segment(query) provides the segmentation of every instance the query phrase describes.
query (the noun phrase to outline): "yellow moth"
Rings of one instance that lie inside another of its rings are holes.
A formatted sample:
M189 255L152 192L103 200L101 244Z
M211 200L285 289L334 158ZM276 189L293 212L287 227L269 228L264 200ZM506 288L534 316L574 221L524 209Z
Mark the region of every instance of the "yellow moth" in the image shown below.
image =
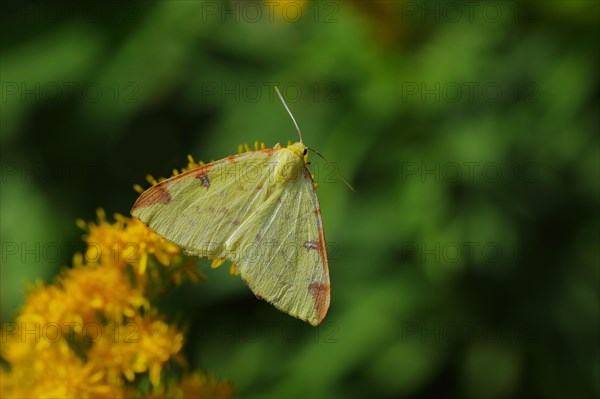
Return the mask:
M163 237L197 256L215 259L228 259L235 264L242 278L258 298L263 298L280 310L317 326L326 315L330 302L330 284L325 241L320 210L313 179L306 163L307 147L303 144L300 130L280 93L276 90L298 131L300 141L282 148L278 143L274 148L246 152L204 165L158 183L142 193L133 206L131 213Z

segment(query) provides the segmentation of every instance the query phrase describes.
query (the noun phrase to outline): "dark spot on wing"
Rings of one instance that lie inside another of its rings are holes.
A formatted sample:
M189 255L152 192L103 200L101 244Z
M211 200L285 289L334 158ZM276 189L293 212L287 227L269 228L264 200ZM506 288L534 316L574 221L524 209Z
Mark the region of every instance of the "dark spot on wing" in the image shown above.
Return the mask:
M308 288L310 293L313 297L314 305L317 317L317 324L321 322L325 316L327 312L329 306L330 288L330 284L315 283L310 284Z
M203 183L200 184L208 189L210 186L210 181L207 174L199 174L195 177L198 179Z
M171 200L171 196L168 190L165 185L166 182L161 182L143 192L138 198L132 208L130 213L132 213L141 208L149 206L155 204L168 204Z
M308 241L303 244L304 247L310 250L311 249L317 250L318 248L318 242L316 241Z

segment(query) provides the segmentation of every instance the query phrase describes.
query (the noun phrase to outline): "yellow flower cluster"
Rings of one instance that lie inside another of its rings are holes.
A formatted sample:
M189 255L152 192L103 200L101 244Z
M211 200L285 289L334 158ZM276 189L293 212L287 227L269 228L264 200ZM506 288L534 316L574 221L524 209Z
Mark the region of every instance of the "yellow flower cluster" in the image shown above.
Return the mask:
M153 306L152 301L157 294L182 281L183 275L195 281L202 277L180 252L179 248L161 238L139 221L115 214L115 222L108 222L103 211L99 209L97 223L76 222L79 226L87 231L85 238L87 245L85 253L75 255L72 267L64 270L50 286L39 282L31 287L25 302L14 323L5 323L2 330L2 344L0 355L8 366L0 368L0 394L1 398L20 397L84 398L167 397L229 397L233 391L230 384L216 380L198 372L189 372L181 352L184 342L183 332L177 327L164 321ZM178 369L176 373L169 373L167 369Z

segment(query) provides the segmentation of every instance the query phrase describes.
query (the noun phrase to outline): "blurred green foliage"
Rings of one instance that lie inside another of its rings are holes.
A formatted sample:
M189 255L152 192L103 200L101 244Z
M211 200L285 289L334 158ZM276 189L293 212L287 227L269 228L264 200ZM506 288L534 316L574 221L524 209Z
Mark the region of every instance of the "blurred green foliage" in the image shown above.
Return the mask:
M187 153L206 161L234 154L238 144L263 141L270 146L296 139L295 129L271 89L275 82L282 88L310 146L325 154L332 164L312 158L329 248L333 303L323 325L314 329L255 299L240 280L200 263L210 280L196 285L184 284L165 298L164 309L189 326L186 350L194 365L233 380L241 397L508 397L596 397L600 396L599 301L599 166L598 3L593 1L514 2L326 1L263 6L258 2L219 1L41 2L10 2L3 6L1 76L2 216L1 320L10 322L23 299L25 279L50 278L83 246L74 219L93 219L96 206L126 215L137 195L130 186L143 182L146 174L168 176L172 168L184 166ZM350 192L332 173L338 169L352 181L357 193ZM302 6L302 17L296 17L297 4Z

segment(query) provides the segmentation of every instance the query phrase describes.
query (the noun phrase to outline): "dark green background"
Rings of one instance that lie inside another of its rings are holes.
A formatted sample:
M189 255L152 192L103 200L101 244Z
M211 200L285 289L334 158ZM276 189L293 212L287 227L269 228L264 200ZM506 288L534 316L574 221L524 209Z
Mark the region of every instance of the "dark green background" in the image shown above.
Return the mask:
M598 2L592 1L508 2L308 2L298 19L294 8L256 15L258 3L177 1L85 2L13 2L3 5L1 34L2 258L2 321L11 321L23 298L24 279L51 278L83 245L75 218L94 219L96 206L126 215L137 195L130 187L145 180L146 173L166 177L174 167L185 166L187 153L206 161L236 153L238 143L264 141L269 146L297 139L289 117L273 94L273 82L282 88L309 144L334 162L330 165L312 157L329 250L333 303L323 325L315 329L257 300L238 278L228 277L226 267L212 272L204 262L199 267L209 276L209 282L182 286L165 299L164 311L190 325L186 350L192 365L233 380L241 397L473 397L599 397L600 389L599 328L599 281ZM355 185L355 194L330 173L337 168Z

